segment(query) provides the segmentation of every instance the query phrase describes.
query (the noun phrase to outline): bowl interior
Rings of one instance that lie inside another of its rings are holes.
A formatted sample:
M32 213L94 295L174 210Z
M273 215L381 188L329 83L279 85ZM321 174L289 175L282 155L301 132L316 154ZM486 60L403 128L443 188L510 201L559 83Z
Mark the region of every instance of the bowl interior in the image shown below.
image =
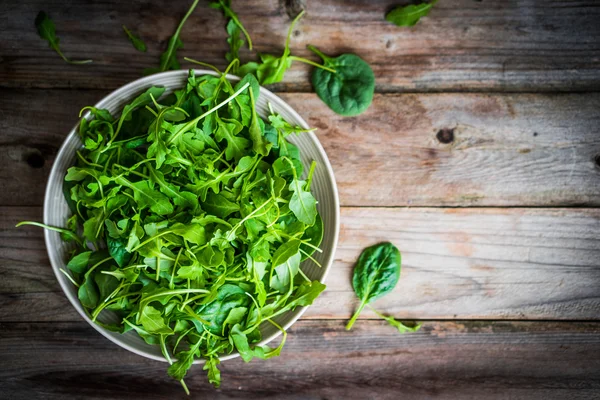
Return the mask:
M313 132L287 136L289 141L299 147L303 164L308 167L313 160L317 162L311 189L318 202L317 207L324 224L324 237L321 245L322 253L315 253L314 257L323 266L320 268L309 260L300 265L305 274L313 280L324 281L332 262L339 232L339 203L337 189L332 169L325 153ZM92 322L87 316L77 297L77 290L60 271L61 267L66 270L67 256L69 245L64 243L57 232L45 230L45 239L50 261L55 274L62 288L73 306L96 330L115 343L133 352L156 360L165 361L158 347L146 344L134 331L122 334L109 331ZM51 171L46 190L44 209L44 223L63 227L70 213L62 192L62 183L67 170L75 162L75 151L81 147L81 143L74 127L62 145ZM137 80L113 92L98 103L95 107L108 109L113 115L117 115L121 108L137 95L152 86L162 86L166 88L165 95L184 86L189 72L184 70L157 74ZM257 103L257 110L260 116L264 118L269 114L268 104L289 123L308 129L307 123L288 105L268 90L262 88ZM294 323L304 311L306 307L298 307L293 311L280 315L274 320L286 329ZM265 344L279 335L280 331L267 322L260 326L263 339L261 344ZM115 315L105 311L99 319L102 323L115 320ZM195 70L196 75L208 74L217 75L213 71ZM236 352L220 358L224 360L240 355ZM227 76L231 80L239 80L234 76Z

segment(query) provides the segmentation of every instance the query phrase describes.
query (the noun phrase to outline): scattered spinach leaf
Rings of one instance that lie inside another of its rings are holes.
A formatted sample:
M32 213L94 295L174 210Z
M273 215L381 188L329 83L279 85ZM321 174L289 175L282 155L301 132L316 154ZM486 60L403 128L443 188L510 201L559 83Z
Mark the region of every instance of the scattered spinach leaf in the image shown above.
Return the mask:
M319 98L335 112L345 116L353 116L363 113L372 103L375 87L374 73L368 63L355 54L344 54L334 58L327 56L313 46L307 47L322 58L325 66L335 70L335 73L322 69L315 69L312 76L312 84Z
M392 243L382 243L366 248L361 254L354 269L352 282L354 290L357 296L361 301L360 305L346 326L347 331L351 329L357 318L367 304L383 296L393 290L399 280L401 267L401 255L398 249ZM400 324L391 317L384 317L387 321L395 326L400 330Z

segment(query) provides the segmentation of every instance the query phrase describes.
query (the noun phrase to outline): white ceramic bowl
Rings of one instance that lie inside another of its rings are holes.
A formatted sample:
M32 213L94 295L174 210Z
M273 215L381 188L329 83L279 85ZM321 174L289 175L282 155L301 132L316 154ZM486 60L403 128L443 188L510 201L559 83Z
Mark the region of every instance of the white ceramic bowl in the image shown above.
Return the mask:
M289 141L299 147L303 164L307 167L314 159L317 163L311 189L318 202L317 208L324 222L324 237L321 245L322 253L315 253L314 257L321 263L321 269L309 260L302 263L302 269L309 278L323 282L332 263L339 233L339 199L333 171L326 155L316 136L312 132L289 136ZM66 270L67 254L70 246L62 241L59 234L45 229L45 240L51 264L59 283L72 305L89 324L108 339L122 347L135 353L155 360L166 361L157 346L148 345L136 334L132 331L122 334L109 331L92 322L88 317L78 299L76 287L60 272L61 267ZM46 189L44 207L44 223L56 226L64 226L70 213L62 192L62 183L67 170L75 162L75 151L82 146L74 127L69 134L59 152L51 171ZM167 94L184 86L188 76L188 70L180 70L153 75L132 82L111 93L98 103L94 107L107 109L115 116L124 105L151 86L164 86ZM293 125L309 128L306 122L285 102L268 90L261 88L257 106L258 114L264 118L268 115L268 104L287 121ZM281 315L276 318L277 323L287 329L304 313L307 307L299 307L292 311ZM260 327L263 339L261 344L265 344L277 337L281 332L266 322ZM102 322L113 322L117 316L105 311L98 319ZM195 70L196 75L208 74L217 75L214 71ZM230 359L240 355L236 352L222 357L221 360ZM229 80L239 80L237 76L228 75ZM194 363L203 363L201 359Z

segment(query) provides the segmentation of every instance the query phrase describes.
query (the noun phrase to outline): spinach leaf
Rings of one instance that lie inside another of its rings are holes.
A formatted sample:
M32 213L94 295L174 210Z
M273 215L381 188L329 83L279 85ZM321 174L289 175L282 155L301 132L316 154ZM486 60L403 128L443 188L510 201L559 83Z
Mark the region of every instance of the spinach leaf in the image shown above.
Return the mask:
M56 35L55 30L55 24L44 11L40 11L37 16L35 20L35 25L37 29L39 36L47 41L48 41L50 47L66 62L70 64L87 64L93 61L89 59L85 60L72 60L66 57L62 52L59 46L59 39Z
M386 16L386 20L400 27L407 27L414 26L422 17L427 16L432 7L436 4L438 0L434 0L428 3L423 3L416 5L410 5L398 7L389 12Z
M335 70L335 73L322 69L315 69L312 76L312 84L319 98L335 112L344 116L352 116L360 114L367 110L372 102L375 88L375 81L374 74L370 66L359 56L352 54L344 54L334 58L325 55L313 46L308 47L322 58L325 66Z
M361 254L354 269L352 282L355 293L361 302L357 310L345 328L349 331L365 306L372 301L377 299L390 292L396 285L400 276L401 262L401 255L398 249L392 243L382 243L366 248Z
M122 25L122 27L125 33L131 42L135 49L141 52L145 52L147 51L147 47L143 40L136 36L124 25Z

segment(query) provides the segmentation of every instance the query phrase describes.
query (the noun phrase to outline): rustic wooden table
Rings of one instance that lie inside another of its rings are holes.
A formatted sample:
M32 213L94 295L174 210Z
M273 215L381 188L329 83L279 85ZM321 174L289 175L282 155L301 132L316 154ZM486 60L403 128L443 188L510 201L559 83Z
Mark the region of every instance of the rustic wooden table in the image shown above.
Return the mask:
M441 0L426 19L413 28L398 28L383 21L384 13L402 0L354 1L330 0L296 1L234 1L258 51L280 52L290 19L305 2L307 14L293 33L292 52L312 58L305 45L316 44L327 53L356 52L374 68L378 92L370 109L359 117L343 118L329 111L311 90L308 68L298 63L274 89L316 128L334 168L341 196L341 238L325 293L292 328L281 358L244 364L239 358L222 364L223 386L218 392L209 386L201 369L196 367L187 381L194 398L361 399L467 398L582 399L600 396L600 2L576 0ZM58 149L82 106L94 104L110 91L141 76L142 68L153 66L190 2L152 1L63 1L24 0L0 3L0 399L131 398L156 399L185 397L178 383L167 378L164 364L139 357L107 341L80 318L59 288L48 261L41 230L13 227L19 220L41 220L45 182ZM351 333L343 327L357 303L350 285L351 270L361 248L388 239L401 248L404 258L402 277L396 291L376 303L379 309L401 319L425 321L420 333L401 335L366 311ZM185 48L179 53L224 67L225 34L222 16L202 3L182 30ZM63 63L36 34L32 21L42 8L54 18L65 54L95 60L91 65L73 66ZM141 35L149 45L148 53L136 52L120 31L123 23Z

